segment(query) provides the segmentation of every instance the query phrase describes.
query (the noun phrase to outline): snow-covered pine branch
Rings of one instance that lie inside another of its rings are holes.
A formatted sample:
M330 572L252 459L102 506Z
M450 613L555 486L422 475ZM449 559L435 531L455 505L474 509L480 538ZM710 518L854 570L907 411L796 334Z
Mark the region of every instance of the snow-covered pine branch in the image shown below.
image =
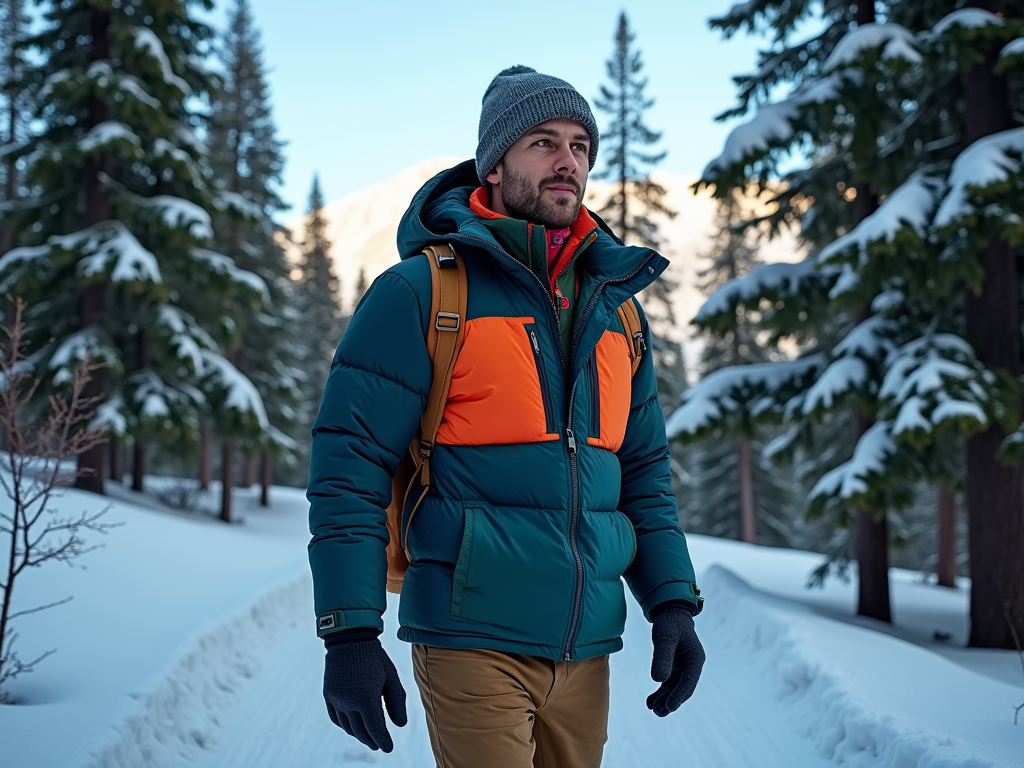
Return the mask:
M667 432L670 439L693 439L740 424L751 424L755 421L782 418L793 395L806 385L807 380L817 375L828 362L823 355L809 355L798 360L723 367L708 374L685 393L682 405L667 418Z

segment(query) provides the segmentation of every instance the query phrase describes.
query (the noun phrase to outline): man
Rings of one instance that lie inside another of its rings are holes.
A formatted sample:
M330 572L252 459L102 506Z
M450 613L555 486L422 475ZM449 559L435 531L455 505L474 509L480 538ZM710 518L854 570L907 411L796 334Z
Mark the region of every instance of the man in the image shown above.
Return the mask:
M409 526L407 547L412 560L402 588L399 638L413 644L413 663L439 768L596 768L601 762L608 715L608 654L620 649L625 616L622 575L653 626L653 679L662 683L646 704L663 717L692 695L705 658L691 619L702 607L670 483L669 454L651 354L631 378L629 345L615 308L658 278L668 261L647 248L624 246L599 218L582 206L586 181L597 157L598 131L587 101L566 82L519 66L497 74L484 95L476 158L435 177L417 193L399 227L400 262L375 281L353 316L334 361L315 425L309 490L311 539L309 550L319 628L327 647L324 694L331 720L372 749L393 750L380 700L397 726L406 724L405 694L394 666L378 641L385 606L386 512L395 470L417 429L431 384L432 368L425 341L431 316L431 278L423 247L450 242L464 259L469 287L465 334L430 464L431 488Z

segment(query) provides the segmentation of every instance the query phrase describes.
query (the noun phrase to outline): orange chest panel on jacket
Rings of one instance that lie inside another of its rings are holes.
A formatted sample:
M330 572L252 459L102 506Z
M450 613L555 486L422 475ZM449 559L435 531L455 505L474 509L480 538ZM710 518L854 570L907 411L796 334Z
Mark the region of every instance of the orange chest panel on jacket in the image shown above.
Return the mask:
M542 387L543 363L529 334L535 319L531 317L483 317L467 321L463 346L457 358L437 442L452 445L485 445L555 441L561 438L557 431L548 432L549 416Z
M591 395L597 398L597 409L599 428L597 437L588 437L588 444L615 452L621 447L627 424L631 398L632 374L628 343L624 335L613 331L605 331L594 352L597 376L597 391Z
M547 393L547 374L534 317L483 317L467 321L463 346L457 359L437 439L438 444L470 446L543 442L560 440L560 433L554 411L557 407ZM596 379L587 392L592 408L581 410L593 412L597 428L590 432L589 445L615 451L621 446L628 417L631 394L631 366L627 341L622 333L606 331L595 349Z

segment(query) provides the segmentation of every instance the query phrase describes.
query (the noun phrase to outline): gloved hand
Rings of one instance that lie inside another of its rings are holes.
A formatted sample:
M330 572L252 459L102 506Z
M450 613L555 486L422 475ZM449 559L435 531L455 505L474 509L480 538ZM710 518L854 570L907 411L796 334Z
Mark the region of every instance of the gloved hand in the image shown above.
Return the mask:
M374 751L380 749L389 754L393 750L394 744L386 726L381 700L382 696L390 718L395 725L401 727L407 724L406 694L394 665L382 647L374 629L356 628L333 633L325 638L326 654L323 694L331 721Z
M706 657L704 650L696 635L692 614L679 600L652 610L653 622L652 636L654 647L651 676L654 681L662 683L658 690L649 696L646 701L647 707L660 717L664 717L677 709L692 696L699 679Z

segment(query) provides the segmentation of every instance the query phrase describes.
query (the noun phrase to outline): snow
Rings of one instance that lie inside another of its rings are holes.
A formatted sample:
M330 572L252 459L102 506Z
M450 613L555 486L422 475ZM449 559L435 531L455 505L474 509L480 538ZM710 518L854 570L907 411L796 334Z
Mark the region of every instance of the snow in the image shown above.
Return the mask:
M935 225L939 228L953 225L970 211L969 195L971 188L982 188L1007 180L1010 173L1020 171L1020 161L1009 158L1008 153L1024 154L1024 126L980 138L963 151L953 162L949 179L949 190L939 207L935 219Z
M11 686L22 705L0 707L4 765L43 768L294 768L299 766L432 765L422 708L413 681L409 647L395 638L398 597L390 595L382 639L409 694L410 723L404 728L389 727L397 745L393 754L371 753L330 723L320 695L324 647L315 635L305 547L307 505L300 489L271 488L272 507L256 507L257 488L234 493L242 524L222 525L207 511L185 515L112 482L110 520L127 522L106 537L106 547L85 557L89 570L39 569L26 578L19 600L28 605L61 597L74 588L74 602L19 620L22 651L56 646L59 652ZM853 617L854 586L831 580L822 591L804 589L809 573L823 561L822 556L690 535L690 548L707 606L695 624L709 657L694 698L668 719L654 718L642 703L655 686L650 680L650 626L630 601L623 651L612 656L612 701L604 765L620 768L711 766L898 768L1007 768L1020 765L1024 728L1012 726L1012 708L1023 696L1013 653L964 650L968 581L955 590L936 587L914 572L892 570L894 627ZM109 501L72 490L58 502L65 515ZM160 491L185 481L147 476L147 487ZM201 511L216 508L217 483L198 500ZM930 639L936 629L954 636L946 645Z
M193 258L202 262L219 274L226 274L235 282L243 285L260 294L264 301L269 301L269 291L264 280L252 272L238 268L230 257L204 248L195 248L191 251Z
M872 301L871 306L871 310L875 312L884 312L888 310L897 308L903 304L905 300L905 296L903 292L897 289L889 289L877 295Z
M53 373L53 383L58 386L71 381L75 370L88 353L92 361L120 367L118 351L115 347L104 343L99 336L95 327L89 327L68 335L54 351L49 360L48 367Z
M185 227L191 236L198 239L208 239L213 237L212 221L209 214L200 206L188 200L178 197L166 195L157 195L149 198L142 198L138 201L147 207L153 207L161 212L164 224L170 228Z
M115 142L128 142L137 146L141 146L141 142L138 136L125 124L115 121L107 121L97 124L78 140L77 147L85 153L99 148L108 146Z
M796 263L775 263L758 265L741 277L728 280L711 293L695 315L694 322L706 321L715 316L725 313L734 313L737 305L742 303L759 300L766 292L781 291L796 293L804 279L814 274L816 270L816 260L811 257Z
M931 31L931 35L936 37L955 27L969 29L992 25L1002 25L1005 20L990 11L979 8L964 8L948 14L935 24Z
M941 190L941 182L917 170L903 184L886 197L885 201L850 232L838 238L823 248L818 257L820 263L825 264L855 247L862 258L870 244L878 241L891 242L902 227L909 226L921 236L925 235L930 216Z
M257 204L250 201L240 194L222 190L217 193L217 203L219 208L223 209L232 209L240 213L245 216L255 219L261 218L263 214L262 210Z
M269 429L269 424L261 396L250 380L225 358L211 351L203 351L202 355L205 371L214 377L217 384L227 392L225 406L241 413L252 415L263 430Z
M157 259L152 253L143 247L131 232L119 221L106 221L72 234L51 237L49 242L67 251L80 251L84 257L80 265L83 276L87 277L107 271L111 282L140 282L161 283L162 279ZM110 268L110 260L114 258L114 267Z
M89 426L95 428L103 427L108 434L124 437L128 431L128 422L124 411L125 405L122 397L118 394L102 402L96 409L96 414Z
M1002 50L1000 54L1000 58L1007 58L1024 54L1024 37L1022 37L1014 40L1007 44Z
M811 413L820 408L829 409L844 394L865 384L870 377L867 365L862 358L852 357L841 357L831 363L817 379L806 394L802 410L805 415Z
M859 26L844 36L836 45L823 66L823 72L828 73L837 68L853 65L858 61L865 50L881 48L881 60L900 59L913 63L919 63L922 57L913 44L915 34L896 23L867 23Z
M868 491L867 477L873 474L879 474L884 470L886 459L897 450L891 435L890 422L880 421L872 425L860 438L855 448L853 458L825 474L812 489L810 495L812 499L827 496L837 496L844 499L849 499Z
M782 101L763 105L750 121L735 128L728 136L722 154L708 164L702 174L702 179L708 179L736 164L746 162L754 155L767 151L771 146L788 142L794 135L793 122L799 117L801 109L808 104L825 102L836 97L840 80L838 76L832 75L816 80L805 81L798 86L792 95Z
M163 303L158 310L158 323L171 332L171 343L174 345L178 359L186 359L191 363L193 370L200 373L203 369L203 350L217 350L217 344L207 332L195 323L194 319L176 307Z
M886 337L898 328L897 322L876 315L868 318L850 330L847 334L835 347L834 354L839 355L856 355L868 359L876 359L882 357L892 349L894 344Z
M683 404L667 418L667 432L670 439L685 435L694 435L709 427L727 413L739 410L742 404L736 399L753 390L777 391L795 380L808 376L824 366L825 360L822 355L811 355L796 360L724 367L707 375L685 393Z
M118 88L127 93L148 106L155 108L159 108L163 105L146 91L136 78L130 75L121 75L118 79Z
M161 41L154 31L146 27L131 27L130 32L134 37L135 47L144 49L149 55L155 59L160 67L163 78L167 83L175 86L187 96L191 94L192 90L188 83L173 73L168 57Z

